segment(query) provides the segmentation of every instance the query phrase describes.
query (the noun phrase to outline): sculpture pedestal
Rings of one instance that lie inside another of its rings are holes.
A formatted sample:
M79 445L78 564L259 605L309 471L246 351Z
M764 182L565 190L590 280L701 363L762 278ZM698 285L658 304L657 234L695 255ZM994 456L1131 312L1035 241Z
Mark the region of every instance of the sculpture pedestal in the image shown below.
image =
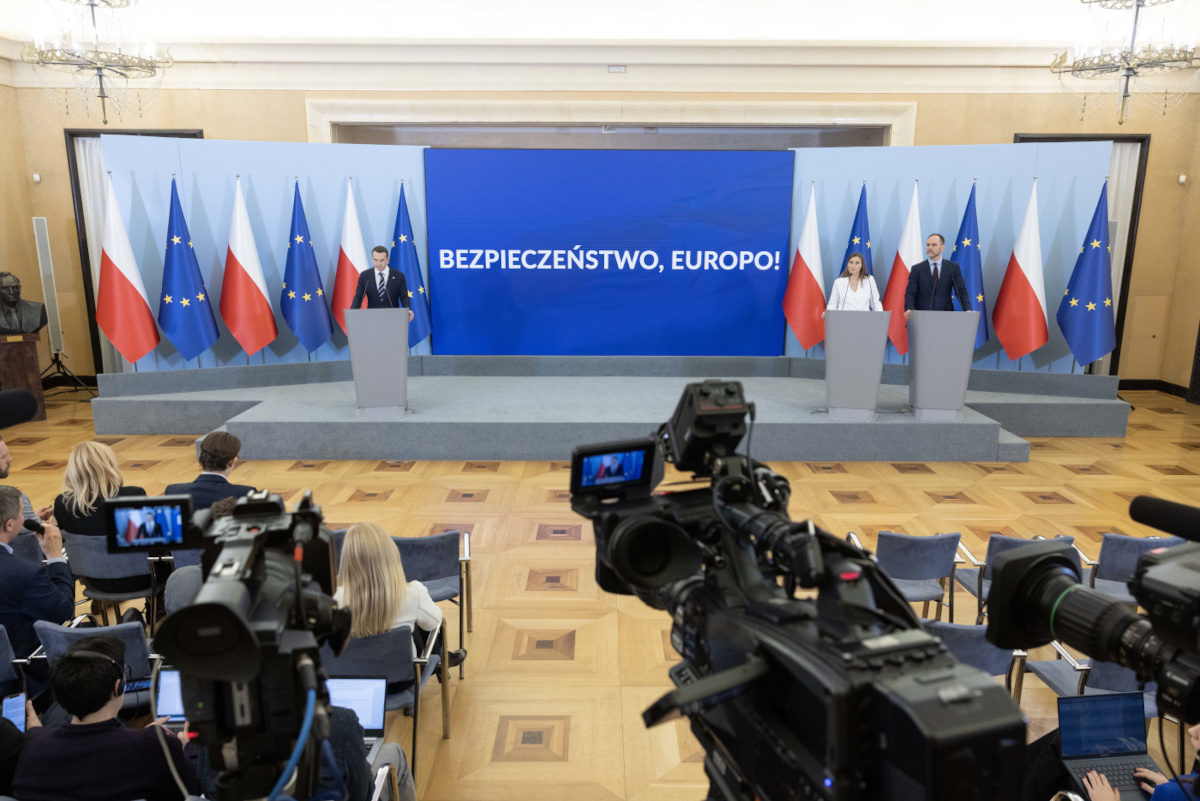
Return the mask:
M19 389L27 390L35 397L38 407L37 415L31 420L38 421L47 419L38 360L37 343L41 340L38 332L29 334L0 335L0 390Z

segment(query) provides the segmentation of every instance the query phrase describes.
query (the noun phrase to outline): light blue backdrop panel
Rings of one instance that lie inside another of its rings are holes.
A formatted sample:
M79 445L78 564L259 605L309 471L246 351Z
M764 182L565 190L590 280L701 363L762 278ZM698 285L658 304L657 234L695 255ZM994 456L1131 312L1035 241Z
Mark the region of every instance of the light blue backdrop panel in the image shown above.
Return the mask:
M161 286L172 173L177 179L180 197L203 277L218 310L233 204L235 176L240 175L250 221L280 336L262 351L248 358L217 314L220 338L213 348L199 356L199 367L302 362L310 358L278 312L293 202L294 182L299 175L301 196L327 295L332 296L345 209L347 178L354 178L354 197L368 258L374 244L390 245L402 180L426 287L428 275L423 147L205 140L107 135L101 137L106 169L110 170L118 203L155 315ZM137 363L138 371L197 368L197 360L186 362L164 336L161 345ZM312 353L311 360L345 360L350 356L345 335L335 322L333 338ZM411 352L430 354L428 338Z
M947 258L955 260L949 249L961 223L973 179L977 179L977 206L982 252L982 263L991 337L975 354L975 368L1071 372L1073 360L1055 317L1109 168L1112 144L1105 142L990 145L797 149L789 262L794 256L814 180L825 287L828 294L838 273L864 178L866 182L875 278L883 295L912 196L914 181L919 181L919 203L922 238L936 231L947 238ZM1028 202L1035 175L1037 179L1040 230L1050 342L1018 362L1007 359L991 325L991 314ZM790 329L786 330L786 356L802 356L806 353ZM888 345L886 359L893 363L905 361ZM823 345L817 345L807 355L824 358Z

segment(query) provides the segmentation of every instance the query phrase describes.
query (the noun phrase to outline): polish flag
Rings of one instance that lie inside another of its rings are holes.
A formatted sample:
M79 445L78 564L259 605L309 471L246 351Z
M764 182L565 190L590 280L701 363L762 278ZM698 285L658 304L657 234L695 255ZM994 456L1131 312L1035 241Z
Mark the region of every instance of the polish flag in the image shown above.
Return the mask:
M810 191L810 200L784 297L783 306L784 316L803 348L808 349L823 341L825 334L823 315L826 305L815 206L815 184Z
M357 288L358 276L370 266L364 246L363 239L354 201L351 182L348 186L348 192L332 300L333 316L341 328L346 331L344 311L350 307Z
M906 321L903 316L905 309L905 296L911 268L924 259L923 247L919 217L917 184L915 184L912 198L882 302L884 310L892 312L889 323L889 337L898 354L906 354L909 348Z
M1048 340L1048 330L1035 181L1028 206L1000 289L993 310L993 327L1010 360L1016 360L1044 345Z
M161 341L144 286L118 206L110 175L108 176L105 218L102 239L102 250L96 316L99 326L121 355L131 363L137 362L154 348Z
M274 340L278 334L277 324L268 297L265 282L240 184L240 177L235 184L235 197L219 308L227 327L248 355L256 353Z

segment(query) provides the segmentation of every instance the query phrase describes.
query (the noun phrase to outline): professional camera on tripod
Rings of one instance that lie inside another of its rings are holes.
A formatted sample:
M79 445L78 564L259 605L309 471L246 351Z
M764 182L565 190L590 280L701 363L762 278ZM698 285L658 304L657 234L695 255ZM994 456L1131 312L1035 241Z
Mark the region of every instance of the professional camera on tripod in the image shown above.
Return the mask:
M993 580L988 600L989 617L987 639L998 647L1027 649L1058 640L1100 661L1114 662L1134 671L1142 682L1157 681L1160 744L1170 772L1176 774L1162 736L1162 715L1172 715L1181 725L1200 722L1200 544L1182 544L1145 553L1127 587L1148 615L1140 615L1128 604L1082 585L1077 561L1071 558L1070 546L1048 540L1013 549L997 556L992 569ZM1147 496L1137 496L1130 505L1131 519L1186 539L1200 540L1200 509Z
M207 509L192 516L190 496L120 498L106 502L109 550L118 553L204 547L202 566L205 579L194 601L163 620L154 639L155 650L180 673L185 714L198 744L208 749L210 763L221 771L217 783L219 801L313 796L322 758L337 784L342 783L330 744L328 701L318 650L325 641L340 654L350 633L350 612L335 608L332 596L336 588L333 539L308 491L289 514L280 497L263 491L240 498L232 516L213 521Z
M710 799L787 801L793 799L1019 799L1025 735L1024 719L1003 688L980 671L958 664L939 641L923 631L908 602L865 552L807 523L793 522L786 513L791 488L785 478L736 450L755 414L738 382L707 381L688 385L671 419L650 438L580 447L572 454L572 509L593 521L597 548L597 582L608 592L631 594L673 616L672 643L684 660L669 672L676 687L642 714L648 727L685 714L704 749ZM665 461L712 483L706 488L655 494ZM795 598L795 587L817 590L816 601Z

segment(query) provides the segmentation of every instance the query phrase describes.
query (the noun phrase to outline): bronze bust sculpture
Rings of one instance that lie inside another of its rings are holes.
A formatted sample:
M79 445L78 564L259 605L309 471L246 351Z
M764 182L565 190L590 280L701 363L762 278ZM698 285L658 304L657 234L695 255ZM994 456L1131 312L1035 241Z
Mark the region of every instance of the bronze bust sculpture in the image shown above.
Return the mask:
M21 282L13 273L0 271L0 335L10 335L36 332L47 325L47 312L43 303L21 299Z

